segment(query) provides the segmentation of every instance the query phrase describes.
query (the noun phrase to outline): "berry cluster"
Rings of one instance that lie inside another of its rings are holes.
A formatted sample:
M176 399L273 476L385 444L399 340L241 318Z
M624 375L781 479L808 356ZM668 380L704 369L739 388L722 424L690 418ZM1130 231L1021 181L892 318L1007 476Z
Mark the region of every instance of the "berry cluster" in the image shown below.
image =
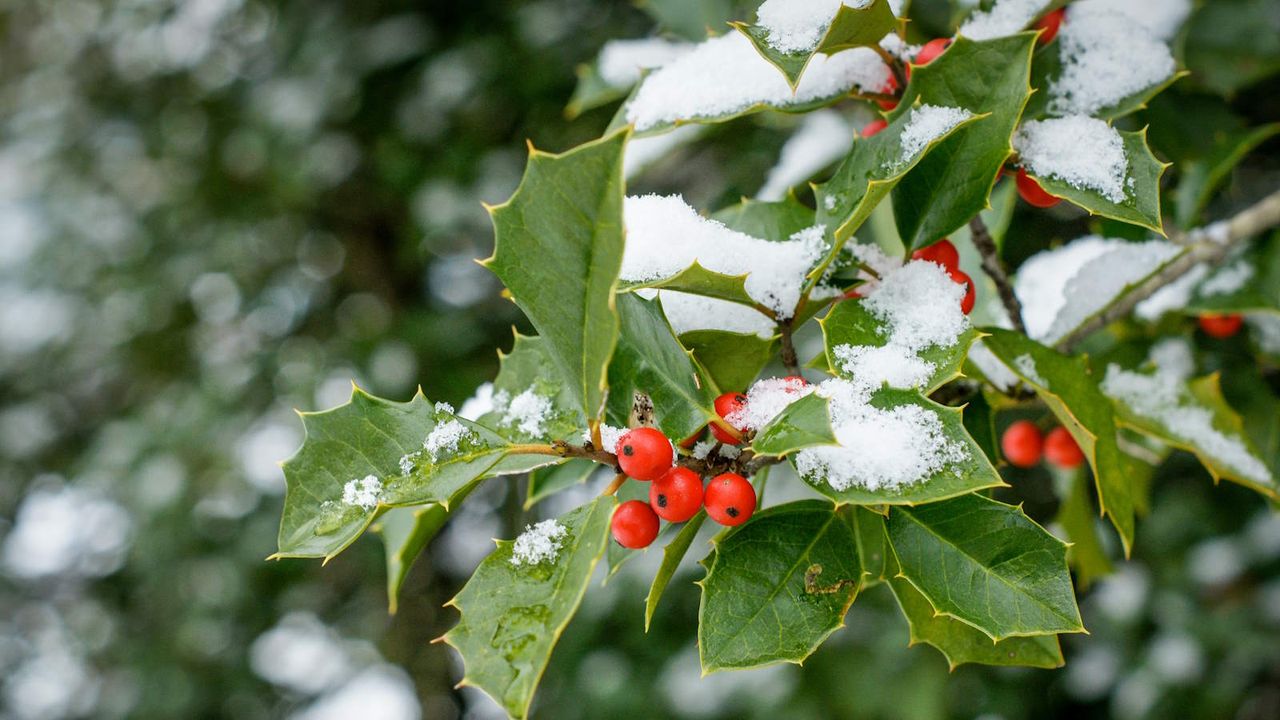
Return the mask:
M1020 420L1011 424L1005 431L1001 439L1001 449L1009 463L1019 468L1030 468L1039 464L1042 458L1055 466L1065 470L1075 469L1084 462L1085 456L1068 430L1061 426L1056 426L1046 434L1042 434L1040 429L1034 422L1027 420Z
M976 289L971 277L959 269L959 255L957 249L948 239L944 238L938 242L925 248L915 251L912 255L912 260L922 260L936 263L944 268L952 280L966 288L966 292L961 301L961 309L967 315L972 311L976 298Z
M704 487L702 477L694 470L673 464L675 459L672 443L662 432L650 427L631 429L619 439L615 449L620 469L630 478L650 483L649 502L634 500L621 504L612 518L611 531L615 540L624 547L637 549L649 546L659 533L659 519L674 523L685 522L705 508L708 516L724 526L738 526L750 519L758 504L755 489L743 475L728 471L714 476ZM736 445L743 441L741 434L733 434L725 418L746 408L747 397L739 393L726 393L716 398L715 407L720 419L709 427L716 440L727 445ZM680 443L683 448L691 447L702 436L700 432Z

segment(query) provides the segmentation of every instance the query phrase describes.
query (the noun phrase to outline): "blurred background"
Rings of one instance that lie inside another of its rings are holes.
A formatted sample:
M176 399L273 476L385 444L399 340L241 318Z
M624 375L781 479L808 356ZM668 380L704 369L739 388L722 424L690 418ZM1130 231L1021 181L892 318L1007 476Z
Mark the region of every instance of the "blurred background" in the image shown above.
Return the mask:
M496 372L497 356L523 321L474 258L489 255L493 236L481 202L499 203L513 191L524 166L525 141L555 152L600 135L613 106L565 118L579 63L590 62L607 39L651 36L659 25L692 36L717 17L750 17L750 2L557 0L0 0L0 718L270 718L396 720L496 717L497 707L477 692L452 690L461 668L448 647L429 643L457 619L442 606L499 537L512 537L529 519L517 484L488 483L412 568L395 617L387 613L383 547L371 534L325 567L314 561L264 562L273 549L284 484L278 465L302 440L293 408L313 411L345 402L352 379L375 394L406 400L419 383L430 398L460 404ZM1280 518L1247 490L1213 486L1193 459L1163 465L1133 559L1085 592L1081 605L1092 635L1067 638L1067 668L1057 672L965 667L953 672L932 648L907 648L907 629L883 587L860 597L843 629L806 664L700 678L694 641L697 566L685 567L647 637L640 609L653 567L634 562L590 596L555 653L534 710L540 718L1019 718L1079 717L1280 718ZM1248 123L1279 119L1280 9L1272 0L1217 0L1262 12L1263 23L1215 23L1184 55L1196 74L1173 90L1169 117L1187 97ZM719 125L634 179L632 191L680 191L697 207L711 209L758 191L797 120L772 114ZM1086 218L1018 212L1010 231L1013 261L1087 228ZM1236 169L1222 203L1229 205L1277 186L1280 152L1273 140ZM913 33L947 33L948 3L923 3ZM1215 346L1210 365L1253 364L1245 347ZM1182 135L1152 141L1167 158L1190 151Z

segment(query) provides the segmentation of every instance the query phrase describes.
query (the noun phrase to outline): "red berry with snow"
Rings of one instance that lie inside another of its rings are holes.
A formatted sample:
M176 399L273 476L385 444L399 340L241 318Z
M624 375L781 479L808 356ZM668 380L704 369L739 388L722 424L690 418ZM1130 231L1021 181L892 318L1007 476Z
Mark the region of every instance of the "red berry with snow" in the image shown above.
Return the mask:
M1044 456L1047 461L1060 468L1070 470L1078 467L1085 461L1085 456L1073 437L1065 427L1057 426L1045 436L1043 446Z
M632 478L643 481L651 481L659 478L671 468L674 460L674 452L670 442L660 431L649 427L641 427L629 431L618 440L616 451L619 466L625 474Z
M747 407L747 397L740 393L725 393L716 398L713 405L721 420L727 422L727 418L732 414ZM711 424L711 430L714 437L721 442L730 445L738 445L741 441L741 437L735 437L718 422ZM741 432L743 428L727 423Z
M975 304L976 298L976 288L970 276L957 268L948 268L947 271L952 280L966 288L966 291L961 301L961 308L963 313L967 315L971 312Z
M624 547L632 549L645 548L653 542L659 531L659 519L649 505L639 500L632 500L621 504L616 510L611 521L611 532L614 539Z
M1037 42L1042 45L1046 45L1054 40L1058 33L1064 17L1065 12L1065 8L1060 8L1049 13L1044 16L1034 24L1033 28L1043 30L1038 38Z
M803 377L796 375L783 377L786 392L800 392L809 385L809 382Z
M756 508L757 500L754 488L744 477L735 473L724 473L713 478L705 489L704 500L707 514L719 524L727 526L736 526L746 522L752 515Z
M1243 316L1236 314L1229 314L1225 315L1205 315L1200 317L1198 321L1199 326L1207 335L1219 339L1229 338L1237 334L1243 326Z
M1014 466L1024 468L1034 467L1040 462L1044 447L1044 438L1036 424L1028 420L1020 420L1011 424L1005 431L1001 440L1001 449L1006 459Z
M697 514L703 503L704 491L702 481L699 475L691 470L681 467L675 467L651 484L649 497L652 510L660 517L670 522L685 522Z
M1049 208L1055 206L1060 202L1060 198L1055 197L1044 190L1035 179L1031 178L1024 169L1019 168L1016 178L1016 184L1018 192L1022 199L1032 206L1040 208Z
M886 128L888 124L886 120L882 119L876 119L864 126L861 132L861 136L864 138L870 138L877 134Z
M899 84L891 74L881 88L880 93L887 95L896 95L899 89ZM877 104L886 112L891 111L896 108L899 103L899 99L895 97L891 99L877 100Z
M686 449L692 449L702 437L705 428L703 428L694 433L694 434L683 440L679 443L680 447Z
M925 248L915 251L912 255L912 260L922 260L936 263L949 270L959 268L959 255L957 249L949 240L945 238Z

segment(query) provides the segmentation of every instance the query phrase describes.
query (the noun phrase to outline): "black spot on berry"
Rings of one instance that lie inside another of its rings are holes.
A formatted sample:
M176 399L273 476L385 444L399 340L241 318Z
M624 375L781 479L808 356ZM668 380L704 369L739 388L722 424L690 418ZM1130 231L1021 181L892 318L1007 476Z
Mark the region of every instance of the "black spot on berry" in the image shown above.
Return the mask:
M726 513L729 517L734 518L739 517L739 510L735 507L731 506L726 509Z
M628 456L632 456L634 453L632 446L628 445L624 445L622 449L624 455Z
M748 399L745 395L741 394L736 394L734 399L736 403L746 403Z
M664 508L667 506L667 499L665 494L659 494L656 501L658 506Z

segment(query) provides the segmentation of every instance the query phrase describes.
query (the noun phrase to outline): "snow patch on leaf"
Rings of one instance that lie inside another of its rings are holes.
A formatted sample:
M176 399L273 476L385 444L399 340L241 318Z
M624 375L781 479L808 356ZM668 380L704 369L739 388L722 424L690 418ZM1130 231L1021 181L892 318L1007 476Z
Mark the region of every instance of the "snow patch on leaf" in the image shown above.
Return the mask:
M757 23L766 30L769 44L780 52L789 53L809 52L815 50L824 36L841 5L856 9L867 8L874 0L767 0L757 9ZM901 0L896 0L895 14L900 11Z
M1090 115L1165 81L1176 72L1176 64L1168 47L1145 26L1135 21L1128 13L1115 11L1101 4L1079 3L1068 9L1058 40L1062 73L1049 86L1049 109L1057 115Z
M527 525L526 530L517 537L513 544L510 562L513 566L533 565L555 561L562 546L562 540L567 536L567 529L552 518L533 525Z
M1036 176L1056 178L1080 190L1094 190L1113 203L1124 203L1127 193L1129 168L1123 140L1119 133L1104 121L1080 115L1024 122L1012 140L1022 165Z
M450 419L443 422L438 423L426 437L423 446L433 462L438 462L442 455L457 451L460 444L465 441L475 439L475 433L456 419Z
M1015 34L1027 28L1051 4L1046 0L998 0L988 11L977 11L971 14L960 29L959 34L974 40L986 40Z
M597 65L600 78L611 87L620 88L630 87L640 79L642 71L657 68L669 63L691 51L694 45L690 43L669 41L661 38L646 38L629 40L613 40L606 42L600 52Z
M963 108L930 105L926 104L911 108L907 123L900 136L901 154L893 164L895 168L905 167L931 143L948 133L960 124L973 117L973 113Z
M383 490L383 483L375 475L368 475L363 478L358 478L347 481L343 486L342 495L342 502L347 505L359 507L365 510L370 510L377 506Z

